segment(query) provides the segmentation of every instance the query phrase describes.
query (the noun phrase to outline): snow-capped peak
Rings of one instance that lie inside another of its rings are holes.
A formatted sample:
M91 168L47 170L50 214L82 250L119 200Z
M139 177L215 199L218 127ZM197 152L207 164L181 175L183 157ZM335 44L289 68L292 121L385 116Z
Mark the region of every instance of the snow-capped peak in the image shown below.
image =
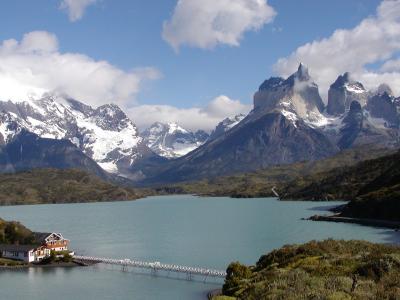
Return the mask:
M0 125L0 132L4 140L17 133L16 130L7 131L6 129L15 124L42 137L56 139L68 139L78 147L87 155L92 158L107 171L124 175L130 167L141 155L138 146L142 143L142 139L138 134L138 130L133 123L117 105L113 104L101 106L95 109L76 100L53 94L45 94L42 98L23 101L5 102L0 102L0 110L12 116L12 120L3 116Z
M173 122L165 124L164 123L156 122L142 133L142 136L147 146L159 155L168 158L176 158L187 154L197 148L205 142L208 137L207 135L199 134L191 132L178 125L179 124Z

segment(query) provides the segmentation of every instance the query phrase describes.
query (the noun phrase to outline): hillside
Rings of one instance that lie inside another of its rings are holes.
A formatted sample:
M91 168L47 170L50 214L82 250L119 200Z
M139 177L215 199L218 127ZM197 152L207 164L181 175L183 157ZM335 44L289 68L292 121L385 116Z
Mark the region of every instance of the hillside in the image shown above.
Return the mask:
M348 217L368 218L389 220L394 221L400 221L400 152L375 159L362 162L349 168L338 168L331 171L312 177L308 177L302 183L293 182L285 188L286 192L285 199L311 199L315 200L330 199L336 199L351 200L349 204L343 210L342 215Z
M254 172L235 175L234 176L220 177L170 186L165 189L175 192L204 195L219 196L246 197L264 197L273 196L271 189L275 186L280 190L284 191L288 185L293 185L295 182L299 186L309 183L308 178L318 177L322 173L328 173L332 170L338 168L346 168L354 165L362 161L393 153L393 150L383 149L384 148L359 147L357 148L345 150L332 157L322 160L315 161L301 162L289 165L282 165L268 168Z
M341 241L328 240L320 242L313 241L303 245L296 245L286 246L261 257L255 266L249 267L233 262L227 269L227 275L223 289L224 296L212 298L213 300L242 299L250 300L269 299L398 299L400 295L400 248L358 241Z
M13 174L0 174L0 205L20 205L33 204L56 203L73 203L84 202L107 201L130 200L140 198L146 195L146 191L122 187L117 186L106 182L95 176L83 171L75 169L62 170L56 169L35 169L35 170Z

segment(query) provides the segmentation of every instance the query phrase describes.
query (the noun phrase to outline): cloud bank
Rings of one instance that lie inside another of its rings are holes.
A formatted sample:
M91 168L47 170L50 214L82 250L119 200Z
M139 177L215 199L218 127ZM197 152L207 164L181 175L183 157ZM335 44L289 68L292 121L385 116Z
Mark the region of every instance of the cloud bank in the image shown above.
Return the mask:
M127 72L116 67L106 61L97 61L83 54L69 53L60 53L57 38L54 34L43 31L36 31L25 34L20 41L13 39L3 41L0 45L0 81L2 85L0 92L0 100L24 100L29 95L39 97L45 92L57 92L65 94L94 106L113 102L125 107L131 104L139 90L142 82L146 80L157 79L160 75L155 68L144 68Z
M251 110L252 106L243 104L238 100L233 100L226 96L222 95L209 102L205 107L201 108L197 107L193 108L181 108L165 105L139 105L128 110L128 114L141 130L143 130L151 125L155 122L161 122L165 123L170 122L176 122L185 128L191 130L195 130L202 129L207 131L211 131L221 121L227 117L243 113L247 114Z
M60 9L67 11L70 21L73 22L80 20L82 18L87 7L97 2L99 0L62 0L61 4L60 5Z
M389 84L396 94L400 94L400 62L394 58L400 54L400 0L385 0L379 6L375 15L365 19L358 25L351 29L338 29L329 37L306 44L300 47L287 57L279 59L274 68L277 73L282 76L287 76L295 71L298 64L302 62L309 66L311 74L319 85L323 95L326 97L329 87L339 75L347 71L351 72L354 78L362 82L367 88L374 89L382 82ZM371 68L372 64L383 65L377 68Z
M242 37L246 31L252 31L260 29L266 24L272 22L276 14L275 10L264 0L178 0L172 18L164 23L162 36L177 52L182 45L207 49L213 48L220 44L234 46L238 46Z

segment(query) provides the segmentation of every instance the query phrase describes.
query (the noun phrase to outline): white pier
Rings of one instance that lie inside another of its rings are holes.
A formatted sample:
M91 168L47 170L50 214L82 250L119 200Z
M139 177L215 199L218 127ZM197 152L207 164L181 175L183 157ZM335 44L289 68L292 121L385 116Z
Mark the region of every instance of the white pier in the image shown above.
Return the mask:
M99 263L111 265L116 265L121 266L124 271L129 267L135 268L146 269L150 270L153 275L158 271L163 271L179 273L185 273L188 280L192 280L193 276L196 275L204 276L205 278L209 277L220 278L225 278L227 274L223 271L212 269L193 267L183 266L171 264L163 264L159 262L147 262L128 259L121 259L103 258L87 256L83 256L75 255L74 258L75 260L89 263Z

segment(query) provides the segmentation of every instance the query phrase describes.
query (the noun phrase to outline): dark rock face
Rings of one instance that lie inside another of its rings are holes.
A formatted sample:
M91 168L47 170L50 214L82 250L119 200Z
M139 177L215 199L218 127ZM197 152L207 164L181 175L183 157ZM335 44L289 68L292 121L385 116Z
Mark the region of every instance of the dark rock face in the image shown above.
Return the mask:
M379 128L375 126L364 115L364 110L358 102L354 101L351 104L349 112L345 116L343 120L343 126L340 131L337 144L340 149L345 149L356 146L365 145L383 145L389 147L397 147L399 140L399 133L397 129L385 128Z
M0 148L0 168L3 173L22 171L38 168L45 168L68 169L75 168L87 171L104 179L109 179L109 175L105 172L91 159L85 155L73 144L67 140L58 140L42 138L23 129L19 134L14 137L12 141Z
M367 93L362 84L358 82L352 80L349 73L345 73L337 78L337 79L330 87L328 94L328 100L327 113L331 115L339 115L343 114L350 109L350 104L354 101L360 102L361 106L365 106L367 99Z
M271 165L286 164L302 160L313 160L323 158L333 154L337 150L326 137L318 131L311 128L301 121L294 123L278 112L272 112L254 120L246 120L245 124L237 126L222 136L205 144L186 156L169 163L155 176L149 178L145 183L162 183L193 180L206 177L208 178L223 175L260 169Z
M363 125L363 114L361 106L357 101L353 101L350 106L350 110L346 117L343 120L344 127L340 130L341 137L338 143L339 149L346 149L350 147L353 143L359 134L362 129Z
M385 127L392 128L399 128L399 116L397 110L397 106L396 106L394 97L389 94L385 91L381 94L377 94L369 98L366 108L370 114L374 118L381 118L385 120Z

